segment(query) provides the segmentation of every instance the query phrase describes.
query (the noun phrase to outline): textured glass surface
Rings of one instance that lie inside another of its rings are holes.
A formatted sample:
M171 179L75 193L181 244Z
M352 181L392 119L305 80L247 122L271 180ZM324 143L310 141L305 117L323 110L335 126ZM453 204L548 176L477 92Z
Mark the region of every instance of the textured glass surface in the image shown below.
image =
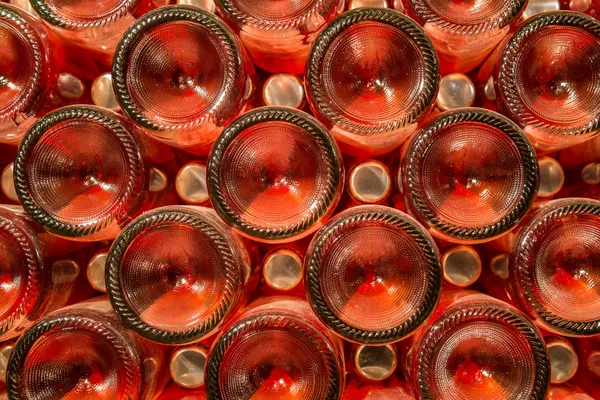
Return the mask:
M369 156L383 154L397 147L414 131L419 120L427 114L435 101L439 76L437 56L432 45L421 28L412 20L398 12L382 8L358 8L343 14L328 25L320 34L311 52L306 72L307 97L312 109L331 129L343 151L353 155Z
M161 25L145 33L139 40L131 53L127 75L127 86L133 100L145 117L162 125L184 124L204 118L228 100L223 98L227 63L218 61L230 57L220 38L203 25L184 21L178 21Z
M291 123L271 121L250 127L240 134L230 145L223 156L220 174L228 204L243 220L252 225L265 226L272 229L285 228L295 224L308 216L322 197L324 191L328 184L327 180L328 166L326 160L320 156L322 149L308 131Z
M312 314L307 303L303 300L282 297L259 300L263 304L253 308L239 316L217 339L209 357L207 375L207 390L210 396L216 396L217 385L222 398L240 398L261 400L274 399L288 399L307 400L331 398L338 398L343 385L343 371L338 344Z
M223 219L245 235L260 241L290 241L313 233L333 211L339 200L343 186L343 168L337 147L328 131L308 114L285 107L263 107L244 114L226 129L213 147L208 166L209 190L211 201Z
M524 177L524 168L519 151L513 140L498 128L479 123L469 123L465 122L449 126L439 131L433 143L428 146L421 162L421 174L422 190L434 213L447 222L462 227L478 227L492 224L501 219L512 210L518 201L521 194Z
M121 117L107 110L91 107L76 106L63 108L56 112L43 117L27 134L27 145L20 147L14 174L22 178L16 186L17 192L27 211L33 214L39 223L56 234L89 240L115 237L120 229L119 225L141 207L145 198L145 166L143 162L144 149L133 132Z
M571 146L589 139L599 132L600 100L600 61L600 22L583 14L561 11L549 12L531 18L517 30L501 53L497 67L496 84L500 105L524 130L536 148L546 152Z
M534 314L547 329L562 331L563 327L571 334L591 334L597 330L591 327L584 329L579 325L586 322L594 325L600 318L600 296L598 289L600 282L600 218L597 213L600 202L589 199L565 199L552 202L541 208L533 219L524 228L513 251L511 267L515 274L516 287L525 306ZM568 322L552 321L555 319L561 319Z
M240 30L240 37L255 65L270 72L284 72L299 74L303 72L309 49L319 31L335 16L338 5L344 2L339 0L281 0L277 1L261 0L254 1L234 0L216 0L215 2L221 14Z
M15 398L43 400L66 399L70 400L91 399L95 400L128 399L150 400L163 388L165 379L160 378L165 371L164 349L143 343L122 325L118 321L108 302L104 300L96 300L65 308L48 316L28 330L26 334L17 342L7 369L7 382L8 392Z
M125 33L115 54L113 66L113 84L121 109L149 133L173 146L187 148L206 155L208 145L216 138L223 126L227 124L242 111L253 90L253 83L250 74L253 68L247 60L240 42L231 30L213 14L196 7L184 6L172 6L158 9L144 15Z
M139 217L118 236L110 252L108 261L107 284L108 293L119 316L140 335L152 340L172 344L196 341L212 333L238 306L250 270L248 254L241 241L216 215L212 209L201 207L161 207Z
M380 22L369 21L356 23L343 31L334 39L325 54L322 67L323 74L322 79L323 88L327 99L336 114L340 114L352 122L370 125L386 125L400 119L410 112L415 106L424 81L424 61L417 44L404 32L394 27Z
M406 204L409 210L438 237L454 243L475 243L489 241L510 231L526 213L536 195L539 182L539 171L533 148L521 130L500 114L474 108L464 108L446 112L432 119L429 124L417 132L403 150L402 155L401 175Z
M172 331L185 330L201 324L223 300L226 279L222 256L217 245L202 231L186 225L174 223L151 227L135 238L129 246L121 262L121 271L123 290L134 311L147 323L157 328Z
M416 391L422 396L439 400L489 399L494 400L506 400L543 399L549 382L549 369L548 357L539 331L516 309L498 300L472 292L454 292L459 299L446 308L450 294L444 296L435 319L419 333L416 346L412 351L411 367Z
M311 243L305 259L307 293L317 314L339 334L348 339L367 344L374 340L383 343L396 341L413 331L424 321L435 306L439 292L440 266L436 248L431 239L417 222L405 214L387 207L377 206L362 206L351 208L336 216L319 231Z
M558 26L549 26L540 29L528 39L517 56L515 64L517 71L515 84L518 90L518 97L524 107L536 118L546 123L563 127L576 127L587 123L600 114L600 38L576 27Z

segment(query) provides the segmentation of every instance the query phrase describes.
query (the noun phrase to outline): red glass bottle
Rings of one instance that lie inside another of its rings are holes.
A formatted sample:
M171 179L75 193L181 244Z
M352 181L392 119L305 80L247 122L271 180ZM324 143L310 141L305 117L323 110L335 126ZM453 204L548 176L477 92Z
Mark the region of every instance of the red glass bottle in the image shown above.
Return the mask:
M548 389L550 373L548 355L540 332L521 312L506 303L473 291L461 291L445 293L430 323L415 335L415 343L410 351L409 366L413 387L418 398L439 400L480 398L493 399L523 399L544 400Z
M305 284L309 301L318 317L337 334L350 341L368 344L379 344L395 342L411 334L429 318L437 303L442 285L440 256L434 241L418 222L407 215L392 208L380 206L359 206L348 209L333 218L314 236L305 258Z
M541 14L528 19L508 38L497 49L479 71L478 80L483 87L486 99L495 103L497 107L519 125L529 137L533 145L541 152L547 152L575 145L590 139L600 132L600 81L595 78L600 72L600 63L596 62L600 54L600 21L583 14L564 11L555 11Z
M572 198L551 201L540 207L519 233L516 243L511 255L509 282L517 300L523 309L541 326L546 330L568 336L584 336L600 334L600 295L596 289L600 280L600 202L592 199Z
M169 190L165 173L172 168L175 159L171 150L138 134L126 119L111 111L95 107L82 105L62 108L46 115L35 123L28 132L20 146L14 166L15 189L23 206L36 222L52 233L76 240L88 241L114 238L125 225L139 212L163 204L176 201L176 195Z
M539 181L537 160L533 148L521 129L509 120L499 114L481 109L465 108L444 113L433 119L403 147L400 173L406 205L410 212L437 237L450 242L461 243L479 243L491 240L509 232L523 217L532 204L537 192Z
M50 28L66 41L77 45L84 49L93 50L85 56L96 58L105 65L109 66L116 46L120 38L128 27L139 17L145 13L159 6L168 4L169 0L106 0L92 4L86 2L76 1L68 2L57 0L30 0L31 6Z
M333 212L343 190L343 166L340 153L334 139L326 128L307 113L284 107L265 107L253 110L241 116L226 128L213 146L208 162L208 181L211 203L223 220L251 239L268 242L289 242L306 236L315 231Z
M121 325L107 300L96 300L64 308L46 317L27 331L17 343L10 359L7 371L7 390L11 399L121 399L150 400L162 391L169 375L165 370L165 348L146 342Z
M0 143L7 143L18 144L24 133L43 111L55 90L56 81L58 77L60 61L52 50L52 43L41 21L22 10L4 3L0 3L0 63L2 67L0 74Z
M336 399L340 397L344 386L344 376L343 355L340 343L316 318L305 301L296 298L280 297L267 297L256 301L224 328L213 344L206 367L205 382L207 397L212 399L247 398L266 400L273 399L306 399L317 400Z
M207 154L210 146L223 128L246 109L253 90L253 69L238 38L222 21L212 14L197 7L181 6L168 6L148 13L133 24L123 36L115 53L112 71L113 85L120 107L137 125L156 138L172 146L183 148L193 152Z
M250 3L242 0L219 0L214 2L220 12L236 30L255 64L262 69L272 72L286 72L299 74L303 72L310 47L318 34L337 14L338 7L344 0L312 0L294 1L290 0L274 2L263 0Z
M250 278L250 259L242 241L220 220L212 209L201 207L171 206L159 208L143 214L126 227L113 243L106 264L106 288L111 302L120 318L128 327L147 339L167 344L178 344L196 342L215 332L236 310L246 297L245 288Z
M91 296L92 291L83 287L78 279L82 266L75 263L61 262L62 256L76 250L79 246L48 234L34 224L31 220L19 207L9 206L0 206L0 299L0 342L19 336L33 323L48 313L64 306L73 298L87 295Z
M450 2L439 0L404 0L405 7L408 15L416 19L423 27L425 31L431 39L440 57L441 70L443 74L451 72L468 72L480 65L509 32L512 26L517 23L527 4L527 0L507 0L483 2L461 1Z
M439 67L436 53L431 42L423 30L411 19L396 11L388 9L374 9L360 8L345 13L334 20L319 34L310 53L305 75L306 94L312 110L331 130L344 152L365 157L387 153L400 145L416 130L418 124L429 112L436 101L439 79Z

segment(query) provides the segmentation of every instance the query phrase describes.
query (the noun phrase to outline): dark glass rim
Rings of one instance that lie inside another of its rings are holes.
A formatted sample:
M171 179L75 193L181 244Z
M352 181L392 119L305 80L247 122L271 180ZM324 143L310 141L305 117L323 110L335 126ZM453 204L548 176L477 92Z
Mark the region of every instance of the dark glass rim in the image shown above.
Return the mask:
M559 200L555 200L544 206L524 228L520 233L510 259L511 271L515 277L514 282L520 292L519 300L525 303L530 311L546 325L566 335L577 336L588 336L600 333L600 319L588 322L567 320L547 309L534 286L533 281L533 260L535 256L537 239L551 228L553 223L572 215L585 215L594 216L600 219L600 201L584 198L566 198Z
M404 158L402 169L404 180L405 198L410 196L408 203L418 216L430 226L446 235L462 240L471 240L475 241L489 239L508 231L514 227L525 215L535 199L539 183L539 170L535 151L528 139L519 127L507 118L497 113L479 108L464 108L446 112L435 118L412 138L405 152L411 156ZM429 205L420 183L420 166L428 148L435 139L437 133L444 130L450 126L469 122L481 123L498 129L506 134L513 142L517 148L523 164L524 172L524 180L518 202L503 218L492 224L480 227L462 227L448 222L436 215Z
M430 323L425 333L418 351L412 356L418 360L413 361L415 374L415 385L420 397L425 400L436 400L430 390L431 373L433 369L432 362L432 350L446 334L456 327L461 325L479 321L492 322L511 326L520 332L527 341L532 350L536 368L534 383L530 400L544 400L550 381L550 363L545 344L540 333L530 321L520 312L507 304L503 305L498 301L478 301L465 307L459 305L450 307L440 316Z
M441 17L429 4L429 0L407 0L407 3L418 18L424 22L456 34L478 35L494 29L501 29L513 23L516 17L520 15L527 5L527 0L510 0L503 11L493 19L475 24L463 24L457 23L448 18Z
M213 207L224 220L238 230L252 237L268 240L279 240L291 238L311 228L331 211L337 203L339 189L343 183L343 167L339 150L332 136L324 126L307 113L290 108L273 106L259 108L244 114L226 127L213 146L208 161L207 173L209 188L209 194ZM323 157L327 164L328 175L327 180L327 186L318 202L318 206L313 208L310 214L290 227L274 229L250 224L239 217L226 201L220 179L221 161L227 149L237 136L250 127L263 123L277 121L289 123L299 127L310 133L323 152Z
M271 31L278 30L287 30L297 28L305 23L314 16L323 16L337 8L337 2L340 0L314 0L312 5L302 13L291 18L276 21L260 19L245 13L235 6L231 0L215 0L215 2L227 17L234 21L241 27L248 25L256 29L262 29Z
M328 388L325 400L338 400L343 384L340 380L336 367L343 368L339 363L339 359L323 334L304 320L290 315L279 313L272 314L262 314L242 319L231 326L218 338L210 352L206 365L205 376L206 382L205 386L208 398L217 400L223 399L219 380L221 364L227 351L235 340L249 332L274 327L281 329L293 329L309 337L315 344L314 351L318 351L319 355L324 359L327 370L327 376Z
M29 44L32 52L33 72L30 78L27 86L19 96L20 100L13 105L8 109L0 110L0 123L6 119L15 119L20 112L29 112L41 94L43 90L43 79L45 64L45 57L43 53L45 46L42 39L35 30L30 25L26 18L19 14L25 12L4 3L0 3L0 20L12 26L22 32Z
M74 19L56 12L52 6L48 5L47 0L30 0L31 5L38 15L51 25L64 29L76 31L102 27L124 17L129 13L136 8L140 0L127 0L121 1L119 5L101 18L93 20L81 19Z
M509 112L523 125L530 125L556 136L580 136L593 134L600 129L600 112L590 121L575 127L564 127L556 126L547 123L527 110L520 97L516 82L517 69L516 64L524 46L529 38L545 27L554 25L561 26L567 26L581 29L595 36L600 42L600 22L592 17L581 13L568 11L553 11L540 14L529 19L520 27L516 31L504 48L498 66L498 75L497 84L504 99L504 103Z
M142 373L141 362L130 349L133 344L128 340L110 324L103 323L94 318L62 313L43 319L26 331L16 344L9 360L6 377L7 392L10 398L16 400L22 399L27 400L21 394L23 382L22 376L27 356L37 340L50 333L63 331L68 334L74 329L88 331L100 336L109 343L118 355L127 378L122 383L124 387L124 398L137 398L142 386L135 386L136 376L141 383ZM95 313L92 309L85 312Z
M310 51L306 67L305 78L306 93L315 112L324 117L330 124L337 124L356 134L365 135L376 135L402 128L417 121L424 116L436 99L440 77L439 72L439 63L437 54L431 41L420 26L410 18L397 11L380 8L359 8L347 12L338 17L321 31ZM322 65L329 47L338 35L351 26L363 22L376 22L389 25L403 32L416 44L423 58L424 69L423 86L413 109L409 110L400 118L384 125L376 125L356 123L335 111L328 100L322 85Z
M423 324L432 314L436 307L440 296L442 285L442 270L439 252L434 241L419 223L408 215L389 207L373 205L366 205L348 209L317 232L305 257L305 281L307 292L307 296L313 309L319 318L337 334L351 341L364 344L385 344L397 341L411 334ZM321 287L321 263L325 254L340 234L364 223L376 223L389 226L406 232L413 238L423 252L427 262L427 289L422 302L413 315L403 322L395 327L382 330L364 330L353 326L341 320L333 311L325 299Z
M147 13L130 26L120 40L114 55L112 67L113 88L118 102L124 113L143 128L153 131L161 131L187 129L192 129L209 121L221 122L229 117L230 110L218 111L219 102L208 112L206 116L196 120L178 124L165 124L147 117L134 102L129 92L126 75L130 56L141 37L154 28L171 22L186 21L199 24L208 29L221 40L224 45L227 59L221 61L227 64L225 82L222 89L223 97L234 95L239 97L244 94L236 89L236 83L244 69L244 64L241 47L234 33L215 15L197 7L173 5L162 7Z
M6 233L19 243L25 262L22 268L25 272L25 280L24 287L18 301L19 305L9 316L0 321L0 337L5 333L17 326L21 319L29 314L36 306L40 300L39 296L43 282L42 281L42 274L43 262L40 254L36 248L36 244L27 232L22 229L4 214L10 214L11 212L0 207L0 232Z
M115 221L120 222L124 220L132 209L138 205L138 197L142 189L144 179L143 174L144 164L137 141L132 135L128 127L123 124L116 113L93 106L80 106L64 107L48 114L41 118L30 128L19 146L14 165L14 182L17 195L25 211L42 227L52 233L67 237L83 237L91 235L101 230ZM62 222L40 207L33 198L29 190L30 184L27 172L28 158L38 142L49 129L58 124L70 120L81 120L99 124L112 131L124 150L127 159L129 174L125 191L115 204L112 211L95 221L74 224Z
M116 313L126 326L141 336L152 341L165 344L185 344L200 340L215 329L231 312L239 301L241 294L237 289L244 282L244 277L239 265L235 265L235 257L231 247L230 239L222 235L214 226L212 222L193 212L194 207L178 206L167 206L158 208L143 214L128 225L114 241L109 252L105 268L106 288L109 299ZM223 298L214 311L200 325L181 331L170 331L157 328L143 321L130 305L121 283L121 276L120 272L121 262L127 249L138 235L149 228L168 224L181 224L204 232L214 243L218 247L223 259L222 263L225 270L225 286Z

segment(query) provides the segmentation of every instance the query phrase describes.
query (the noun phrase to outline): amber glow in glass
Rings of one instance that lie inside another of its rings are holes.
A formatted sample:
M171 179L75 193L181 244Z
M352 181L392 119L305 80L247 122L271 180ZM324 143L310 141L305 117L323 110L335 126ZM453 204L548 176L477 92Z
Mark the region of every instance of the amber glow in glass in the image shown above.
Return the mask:
M431 39L439 55L442 74L457 72L467 73L480 65L509 32L510 28L519 21L519 17L527 5L527 0L479 0L469 1L421 0L404 0L408 15L416 19L423 27L425 31Z
M310 47L321 29L336 16L338 6L344 0L291 0L277 1L261 0L249 2L242 0L216 0L215 4L222 15L234 26L251 57L253 62L259 67L270 72L287 72L299 75L303 72Z
M53 264L46 258L53 252L60 251L64 241L57 242L40 231L19 207L10 206L0 207L0 299L0 342L19 336L34 322L46 314L66 304L75 286L80 270L76 264Z
M59 65L51 50L51 42L41 21L22 10L4 3L0 3L0 70L0 143L8 143L17 144L31 124L35 121L54 91L59 69Z
M166 385L165 350L157 345L153 345L136 336L121 325L107 300L96 300L65 308L48 316L28 330L15 346L7 368L7 390L11 399L53 400L58 399L72 400L89 399L101 400L120 399L151 400Z
M411 351L410 366L413 386L418 398L442 400L482 399L499 400L511 399L520 400L530 399L544 400L549 384L550 366L546 349L540 333L522 313L508 304L485 295L470 291L449 292L444 295L432 321L415 335L415 343Z
M572 146L590 139L600 132L600 81L597 77L600 73L600 21L584 14L562 11L557 11L538 15L529 19L508 39L494 53L480 70L478 80L483 83L488 82L488 99L496 102L497 106L523 129L537 150L545 152Z
M312 110L331 130L344 152L355 155L368 156L386 153L397 147L414 132L418 124L430 111L436 100L439 78L438 60L433 46L423 30L411 19L398 12L387 9L364 9L351 10L337 18L320 33L310 53L305 76L306 93Z
M521 305L544 329L564 335L592 335L600 333L600 295L597 288L600 283L600 202L592 199L572 198L552 201L542 206L520 232L511 256L511 279Z
M348 209L331 219L314 237L305 256L305 285L311 306L322 321L343 338L355 342L369 344L379 344L395 342L409 335L428 319L437 304L441 288L441 268L439 252L433 240L419 223L407 215L392 208L380 206L359 206Z
M146 12L159 6L168 4L169 0L99 0L92 3L85 0L30 0L30 4L35 11L53 31L57 33L67 41L86 49L93 50L96 54L89 54L105 64L109 65L116 46L120 38L128 27L140 16Z
M402 150L402 159L400 172L406 205L412 214L438 237L451 242L462 243L475 243L484 242L507 233L522 219L534 200L539 183L538 166L533 147L520 129L512 122L499 114L481 109L465 108L444 113L433 119L408 142Z
M224 220L244 235L256 240L268 242L286 242L295 240L314 232L333 211L339 200L343 187L343 166L339 150L333 138L327 129L307 113L284 107L265 107L250 111L239 118L226 128L213 146L208 162L208 185L212 205Z
M306 301L288 297L267 297L258 300L233 321L220 333L211 349L206 369L205 384L208 398L221 399L290 400L318 400L339 399L344 385L344 371L341 344L315 317Z
M138 20L124 35L115 53L112 72L114 90L121 109L139 126L156 138L170 145L196 152L208 153L208 148L223 128L243 111L253 89L251 76L254 67L246 60L243 48L235 34L216 16L197 7L183 6L168 6L148 13Z
M154 341L169 344L178 344L196 342L215 332L232 314L245 298L244 288L250 276L250 259L242 241L220 220L212 209L201 207L171 206L159 208L144 214L127 226L112 245L106 264L106 287L110 300L122 321L140 335Z
M149 207L169 201L165 190L151 191L151 165L161 168L174 160L171 150L140 136L125 118L111 111L91 106L74 106L62 108L46 115L34 124L20 145L14 167L15 188L22 205L35 221L51 233L77 240L88 241L114 238L122 228L138 213Z

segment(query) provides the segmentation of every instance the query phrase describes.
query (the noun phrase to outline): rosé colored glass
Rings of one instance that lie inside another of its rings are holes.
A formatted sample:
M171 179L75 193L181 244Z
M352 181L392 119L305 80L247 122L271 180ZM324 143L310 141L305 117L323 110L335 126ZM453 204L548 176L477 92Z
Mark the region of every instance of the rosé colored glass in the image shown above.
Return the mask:
M592 199L572 198L549 202L536 211L533 217L520 232L511 256L511 266L510 271L512 283L522 306L544 329L564 335L592 335L600 333L600 294L597 289L600 284L600 202Z
M499 108L521 127L538 150L545 152L572 146L590 139L600 132L600 42L600 21L586 15L572 12L557 11L541 14L529 19L509 38L495 52L480 70L478 80L488 86L487 96L489 100L494 100Z
M215 340L208 359L205 376L205 387L209 398L270 400L271 399L322 400L339 398L344 385L344 370L341 344L315 317L306 301L288 297L265 297L254 303L226 327Z
M64 306L76 297L86 298L91 295L92 290L87 290L79 284L80 268L79 264L72 262L60 262L57 257L73 251L77 248L73 243L49 236L33 223L20 207L12 206L0 206L0 299L0 342L17 337L23 333L31 324L48 313Z
M208 180L211 202L221 217L245 236L261 241L282 242L295 240L314 232L333 211L343 190L343 166L338 148L333 138L323 125L306 113L285 107L265 107L250 111L236 120L225 129L214 145L208 163Z
M345 339L359 343L372 344L391 343L409 335L428 319L436 305L441 291L441 269L439 253L433 240L418 222L407 215L392 208L371 205L354 207L339 214L326 224L314 237L305 257L305 283L308 298L315 312L323 322Z
M286 0L273 2L268 0L249 1L239 0L216 0L215 4L222 15L234 26L253 61L257 66L270 72L287 72L300 75L304 70L310 47L319 33L336 15L338 7L344 0Z
M362 381L351 375L347 381L341 400L415 400L411 389L407 383L400 380L394 376L382 382Z
M166 383L165 362L165 348L143 341L120 324L107 300L97 300L64 308L46 317L27 331L15 346L7 368L7 390L12 399L63 399L67 400L86 399L125 399L148 400L153 399L155 394L160 392Z
M541 334L525 316L508 304L485 295L470 291L449 292L444 296L430 323L415 335L415 343L411 351L410 364L413 386L418 398L442 400L484 399L495 400L522 400L529 399L544 400L549 383L550 367L548 357Z
M154 143L138 135L126 119L113 112L96 107L83 105L62 108L46 115L35 123L27 133L19 149L14 167L15 189L23 206L36 222L52 233L77 240L88 241L114 238L123 226L129 222L137 213L168 200L165 190L152 191L150 177L152 164L160 168L174 161L174 155L167 147Z
M582 390L572 385L562 384L564 385L551 385L549 388L546 400L593 400L595 399Z
M50 40L41 21L22 10L0 2L0 63L2 67L0 71L0 143L8 143L17 144L47 103L54 90L54 84L58 75L58 65L51 52L51 45Z
M431 39L439 55L442 74L446 74L450 72L468 72L480 65L509 32L510 28L517 23L527 4L527 0L471 0L467 1L423 0L404 0L408 15L416 19L423 27L425 31Z
M169 0L98 0L91 3L86 0L30 0L31 6L50 28L65 40L76 45L93 52L85 55L94 57L104 64L109 65L116 46L120 38L128 27L140 16L146 12L162 5L168 4Z
M171 206L156 209L142 215L125 228L112 245L106 265L106 285L110 300L122 321L140 335L154 341L169 344L180 344L198 341L216 331L232 314L245 298L244 288L250 276L250 259L242 241L220 220L212 209L202 207L182 206Z
M467 108L444 113L433 119L406 144L402 151L401 174L406 206L434 235L445 240L458 243L475 243L489 241L510 231L523 217L535 198L539 181L537 160L533 148L521 130L512 122L499 114L481 109Z
M400 13L389 9L357 9L348 12L337 18L321 32L310 53L305 80L307 97L314 113L330 128L344 152L355 155L376 155L386 153L397 147L414 132L419 121L428 114L436 99L439 76L438 59L432 44L423 31L414 21Z
M112 73L115 92L121 108L134 122L156 138L171 145L188 149L195 152L205 152L224 127L244 110L253 89L252 79L253 67L246 59L242 45L232 31L214 15L198 8L185 6L169 6L150 12L138 20L123 36L115 54Z

